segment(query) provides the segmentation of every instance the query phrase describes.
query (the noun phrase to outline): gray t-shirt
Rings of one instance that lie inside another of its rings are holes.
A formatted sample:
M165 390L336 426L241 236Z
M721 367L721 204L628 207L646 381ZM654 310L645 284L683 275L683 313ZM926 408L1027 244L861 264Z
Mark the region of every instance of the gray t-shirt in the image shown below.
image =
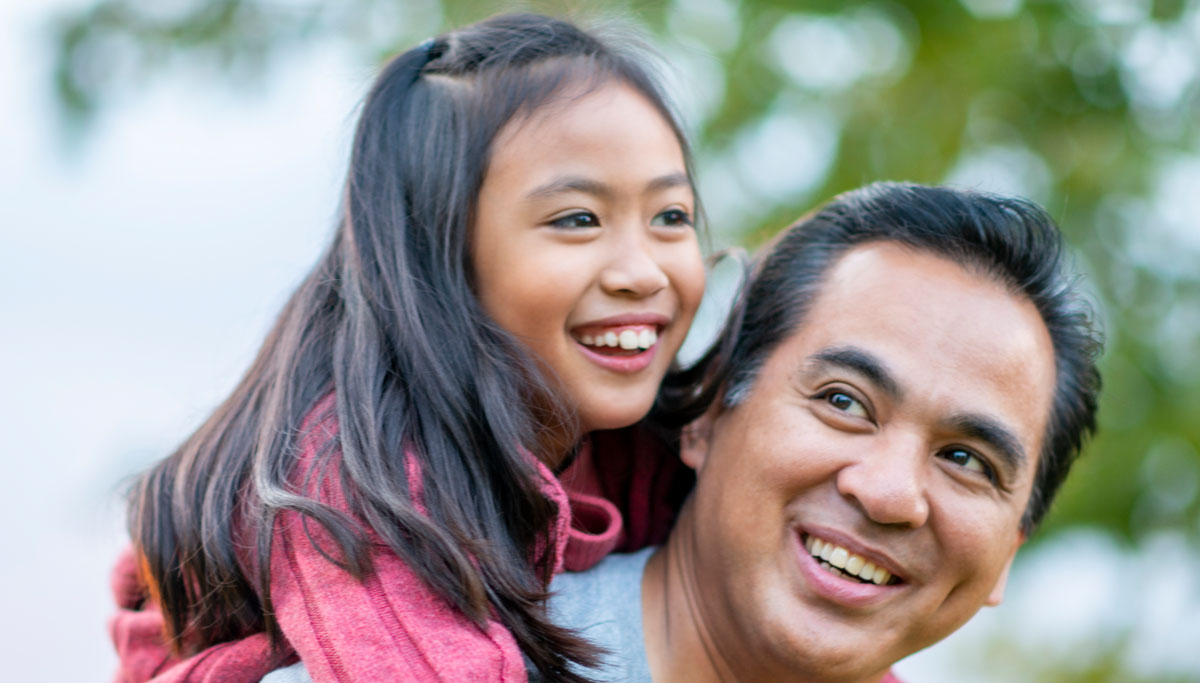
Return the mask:
M641 603L643 570L655 548L647 548L635 553L610 555L588 571L563 573L555 577L550 586L552 593L548 606L551 617L557 624L575 629L592 643L608 650L599 667L579 672L599 683L648 683L652 680L644 648ZM291 666L275 670L263 678L261 683L313 683L302 662ZM531 670L529 683L535 683L538 679Z
M553 593L548 603L551 618L557 624L575 629L590 642L608 651L599 667L579 672L600 683L650 683L651 677L644 646L642 616L642 577L646 563L656 549L652 547L634 553L610 555L590 570L576 573L568 572L556 576L549 587Z

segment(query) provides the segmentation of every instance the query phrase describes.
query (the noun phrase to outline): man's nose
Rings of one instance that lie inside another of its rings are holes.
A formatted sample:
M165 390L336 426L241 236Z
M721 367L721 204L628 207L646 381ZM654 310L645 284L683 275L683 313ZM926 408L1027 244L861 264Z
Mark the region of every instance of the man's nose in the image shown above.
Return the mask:
M923 439L897 436L883 449L876 448L855 458L837 474L837 487L841 494L856 501L867 516L876 523L891 525L902 525L916 528L925 524L930 513L927 495L927 456Z
M626 229L621 239L613 240L611 244L608 261L600 275L600 285L607 293L619 296L648 297L669 286L669 279L660 262L651 239L643 234L645 230L639 225L635 229Z

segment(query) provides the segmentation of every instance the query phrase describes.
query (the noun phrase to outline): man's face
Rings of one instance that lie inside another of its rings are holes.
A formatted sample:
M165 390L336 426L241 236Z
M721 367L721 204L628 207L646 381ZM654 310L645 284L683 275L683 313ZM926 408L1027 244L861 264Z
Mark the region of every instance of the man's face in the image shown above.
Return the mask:
M685 444L684 458L700 475L691 509L695 582L702 592L699 605L714 642L746 672L851 680L877 678L895 661L950 634L986 603L999 601L1007 569L1023 537L1018 526L1031 489L1054 387L1054 359L1050 337L1035 307L986 276L967 271L949 260L889 243L874 243L852 249L833 266L802 324L771 353L742 403L707 418L699 440Z

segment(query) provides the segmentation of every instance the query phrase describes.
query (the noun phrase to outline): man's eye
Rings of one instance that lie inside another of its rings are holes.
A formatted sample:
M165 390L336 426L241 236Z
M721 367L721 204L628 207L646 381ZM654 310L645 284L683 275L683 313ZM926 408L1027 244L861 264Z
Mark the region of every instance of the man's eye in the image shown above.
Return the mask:
M840 411L857 417L866 418L870 417L864 405L858 400L846 393L839 391L831 391L825 395L825 399L831 406Z
M577 212L556 219L550 222L551 227L574 229L599 227L600 223L598 217L594 214L590 212Z
M692 226L693 222L691 215L687 212L681 209L670 209L660 213L652 219L651 224L657 226L667 226L671 227Z
M994 470L982 457L967 449L960 447L951 447L941 450L939 456L966 470L983 475L990 481L996 482L996 475Z

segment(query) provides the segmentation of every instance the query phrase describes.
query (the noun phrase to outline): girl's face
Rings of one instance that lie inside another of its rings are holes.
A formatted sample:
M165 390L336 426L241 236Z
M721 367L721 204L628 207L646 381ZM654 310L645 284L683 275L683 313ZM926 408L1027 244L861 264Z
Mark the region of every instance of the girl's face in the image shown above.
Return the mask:
M648 100L628 85L612 82L578 98L565 97L509 124L498 133L480 192L470 245L479 296L486 313L528 346L572 400L584 431L629 426L648 413L665 373L688 330L703 293L705 275L693 222L694 199L679 143L668 124Z

